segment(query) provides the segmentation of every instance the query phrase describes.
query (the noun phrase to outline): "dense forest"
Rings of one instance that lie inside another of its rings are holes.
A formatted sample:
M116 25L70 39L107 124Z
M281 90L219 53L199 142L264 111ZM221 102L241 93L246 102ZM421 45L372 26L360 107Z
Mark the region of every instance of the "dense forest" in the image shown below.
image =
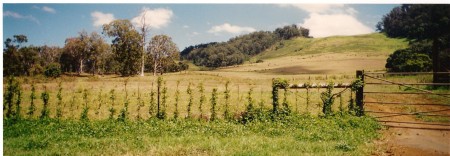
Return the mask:
M204 66L214 68L235 65L241 64L245 61L250 57L258 54L271 47L282 40L287 40L296 37L309 37L309 29L303 28L296 25L290 25L279 28L272 32L268 31L261 31L255 32L248 34L235 37L226 42L219 42L221 43L214 42L190 46L184 49L181 53L181 58L192 61L196 65L200 66Z

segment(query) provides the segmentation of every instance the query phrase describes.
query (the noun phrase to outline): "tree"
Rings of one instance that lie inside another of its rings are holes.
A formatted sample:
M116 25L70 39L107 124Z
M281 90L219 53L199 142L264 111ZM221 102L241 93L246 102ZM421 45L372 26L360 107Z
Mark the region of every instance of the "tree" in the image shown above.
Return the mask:
M104 53L105 53L109 50L109 46L103 39L100 35L95 32L92 32L89 37L88 48L90 48L89 51L90 52L89 55L91 57L88 57L90 63L92 74L95 75L98 71L99 66L100 66L104 63L105 59L100 58L105 56Z
M141 32L142 38L142 44L141 42L142 47L142 51L143 51L141 59L142 59L141 67L141 71L140 76L144 76L145 65L145 61L146 47L145 49L147 33L149 32L150 28L148 23L146 23L146 14L148 10L144 9L143 9L141 13L141 22L139 28Z
M381 22L377 25L377 29L391 37L405 37L410 40L411 43L417 42L428 41L432 42L432 50L431 55L434 73L433 78L433 83L446 83L450 82L450 74L439 74L435 72L445 72L450 71L450 62L448 64L450 47L450 5L436 5L414 4L412 5L404 5L395 8L388 14L383 17Z
M148 49L152 58L151 58L153 62L153 75L155 76L158 71L162 74L164 70L163 71L163 67L167 64L172 63L174 60L179 58L179 51L176 45L169 36L165 35L157 35L152 38L152 39L149 44Z
M143 52L141 47L142 39L140 34L135 30L133 26L129 20L115 20L110 23L103 25L103 33L110 37L113 37L112 44L112 50L114 54L116 61L120 63L118 71L122 76L126 76L135 75L139 73L139 68L142 57Z

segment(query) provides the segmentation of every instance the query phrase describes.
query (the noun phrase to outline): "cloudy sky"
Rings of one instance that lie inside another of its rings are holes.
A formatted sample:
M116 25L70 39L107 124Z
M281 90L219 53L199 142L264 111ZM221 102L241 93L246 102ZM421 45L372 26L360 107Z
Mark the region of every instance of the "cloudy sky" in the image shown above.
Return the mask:
M90 32L94 31L101 33L101 26L115 19L128 19L136 26L142 25L143 15L147 25L151 26L150 35L165 34L171 36L181 51L187 46L201 43L226 41L231 37L255 31L272 31L278 27L291 24L296 24L310 29L310 35L317 38L338 35L350 35L365 34L374 32L376 23L397 4L390 4L273 4L3 4L3 40L17 34L23 34L28 36L29 44L38 45L50 45L63 46L66 38L76 36L82 30Z

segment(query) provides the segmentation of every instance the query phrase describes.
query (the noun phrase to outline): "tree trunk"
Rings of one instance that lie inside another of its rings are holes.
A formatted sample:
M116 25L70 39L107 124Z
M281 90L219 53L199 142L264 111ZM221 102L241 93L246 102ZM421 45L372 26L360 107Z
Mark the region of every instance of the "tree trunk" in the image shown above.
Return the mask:
M440 46L439 41L435 40L433 41L432 50L432 56L433 74L433 83L449 83L450 79L449 74L437 73L435 72L447 72L443 66L441 65L440 56L439 57L440 51Z
M153 67L154 65L153 70L153 76L156 76L157 68L157 63L158 62L154 61L154 63Z
M83 74L83 59L80 59L80 64L79 73L77 74L81 75L82 72Z
M142 61L141 72L140 76L144 76L144 69L145 64L144 60L145 62L144 58L144 54L146 53L143 53L142 57Z

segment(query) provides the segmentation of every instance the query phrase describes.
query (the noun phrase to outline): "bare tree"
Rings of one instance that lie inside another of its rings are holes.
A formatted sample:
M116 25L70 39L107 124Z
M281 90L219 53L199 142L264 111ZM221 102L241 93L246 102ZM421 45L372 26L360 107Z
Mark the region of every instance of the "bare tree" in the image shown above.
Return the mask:
M141 15L142 13L141 20L141 24L142 24L140 28L142 37L142 50L143 48L142 58L141 71L140 76L144 76L145 60L146 48L145 50L146 40L146 36L150 29L149 25L146 22L146 16L147 10L143 9Z

